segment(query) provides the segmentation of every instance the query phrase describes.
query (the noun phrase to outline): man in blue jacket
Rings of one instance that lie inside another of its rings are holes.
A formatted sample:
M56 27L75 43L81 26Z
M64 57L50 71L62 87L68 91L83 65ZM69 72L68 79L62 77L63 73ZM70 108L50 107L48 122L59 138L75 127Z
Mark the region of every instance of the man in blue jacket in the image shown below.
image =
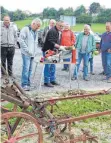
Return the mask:
M105 80L106 79L108 83L111 83L111 22L106 22L106 32L104 33L103 34L101 38L101 40L100 47L102 55L104 55L102 59L104 71L106 76Z

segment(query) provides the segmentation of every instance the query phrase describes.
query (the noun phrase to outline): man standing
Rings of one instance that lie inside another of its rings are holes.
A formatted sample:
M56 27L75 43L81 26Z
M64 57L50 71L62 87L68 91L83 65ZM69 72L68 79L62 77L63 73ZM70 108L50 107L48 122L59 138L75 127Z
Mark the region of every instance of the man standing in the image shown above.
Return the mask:
M54 19L51 19L49 22L49 26L45 27L45 28L42 35L42 41L44 45L46 38L48 32L51 28L55 26L56 22Z
M3 24L1 24L1 63L5 70L6 70L6 62L7 60L7 64L8 72L9 76L12 76L13 72L12 73L13 59L15 51L15 48L17 40L17 33L13 26L10 22L10 18L9 16L5 16L3 20ZM3 76L3 72L2 70L2 74Z
M91 34L90 33L90 27L89 25L85 25L84 28L84 32L80 33L77 38L76 47L78 52L78 56L77 71L75 67L74 74L72 80L76 80L77 78L78 73L79 69L82 59L83 59L83 79L86 81L90 80L88 78L88 69L89 55L94 49L95 51L95 45L96 47L95 40L95 39L93 35Z
M37 30L40 28L41 24L41 20L37 18L33 20L31 24L31 25L25 27L21 30L20 37L20 44L22 56L23 63L22 74L21 82L22 82L21 84L23 88L25 91L29 91L30 89L30 79L32 70L32 66L34 58L35 57L37 53L38 39L38 34Z
M55 26L49 30L49 32L47 34L46 38L43 48L44 55L46 51L50 49L51 50L55 50L56 48L60 48L60 36L61 38L60 34L60 30L61 32L63 28L63 22L59 21L55 24L57 25ZM48 87L54 87L54 85L58 85L57 81L56 83L55 70L55 64L46 64L44 70L44 85Z
M102 53L102 57L104 55L103 59L105 60L102 60L105 74L106 75L106 79L108 83L111 83L111 22L106 22L106 31L102 36L101 38L100 49Z
M64 30L62 32L61 41L61 45L64 46L71 47L69 46L74 46L76 41L76 38L74 34L70 29L70 25L69 24L65 24L64 26ZM65 71L69 71L69 65L68 64L64 64L64 66L62 70ZM70 62L70 58L66 58L68 59L63 59L64 62Z

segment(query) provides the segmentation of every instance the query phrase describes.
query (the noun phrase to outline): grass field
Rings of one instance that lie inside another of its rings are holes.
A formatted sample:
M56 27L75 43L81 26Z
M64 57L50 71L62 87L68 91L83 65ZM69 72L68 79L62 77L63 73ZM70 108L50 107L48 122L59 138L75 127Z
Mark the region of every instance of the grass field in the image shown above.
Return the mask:
M96 24L92 24L92 29L94 32L103 33L105 30L105 24L102 24L98 23ZM31 23L32 19L26 19L28 20L15 21L16 25L17 23L18 28L20 28L20 29L24 27L25 25L29 25ZM83 29L84 24L76 24L76 26L70 28L74 31L82 31ZM47 26L46 22L45 24L43 24L41 28L43 29L46 25Z

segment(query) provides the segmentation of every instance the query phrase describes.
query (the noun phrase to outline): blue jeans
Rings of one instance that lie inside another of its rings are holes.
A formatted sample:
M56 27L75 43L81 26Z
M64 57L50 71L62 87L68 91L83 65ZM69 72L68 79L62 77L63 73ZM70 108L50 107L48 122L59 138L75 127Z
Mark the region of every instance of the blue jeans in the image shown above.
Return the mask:
M111 53L108 53L107 51L106 56L106 73L107 79L111 78Z
M103 70L106 76L106 52L102 52L101 54L102 62Z
M56 68L55 64L45 64L44 73L44 83L49 83L53 81L55 81L56 77L55 79L55 72Z
M93 57L91 58L89 58L90 68L90 73L93 73Z
M55 81L56 77L55 79L55 74L56 68L55 64L45 64L44 73L44 83L49 83L53 81ZM43 52L43 56L45 56L45 52Z
M83 78L86 78L88 74L88 66L89 58L89 54L85 53L80 53L79 51L78 55L77 68L77 70L75 67L73 76L77 78L79 69L82 59L83 59Z
M27 86L25 85L30 86L30 79L32 71L32 69L33 59L35 58L27 56L23 54L22 55L23 65L22 70L22 74L21 83L22 87Z
M62 68L67 69L69 68L69 64L64 64L64 67ZM68 59L63 59L63 62L70 62L70 58L66 58Z

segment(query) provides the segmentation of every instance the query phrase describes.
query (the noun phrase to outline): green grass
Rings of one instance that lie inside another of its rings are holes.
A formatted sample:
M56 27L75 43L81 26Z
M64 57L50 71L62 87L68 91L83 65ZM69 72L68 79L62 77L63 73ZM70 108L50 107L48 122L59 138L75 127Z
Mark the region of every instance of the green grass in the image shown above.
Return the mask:
M98 24L92 24L92 30L95 32L103 33L105 30L105 24L101 24L97 23ZM32 19L25 19L27 20L15 21L16 25L17 23L18 28L22 29L25 25L29 25L31 23ZM76 26L70 28L74 31L82 31L84 26L84 24L76 24ZM47 23L44 23L41 28L45 28L43 27L47 26Z
M28 20L15 21L16 25L17 23L18 28L22 29L23 27L30 24L32 20L33 19L26 19Z
M31 23L33 19L30 18L30 19L23 20L19 21L15 21L15 22L17 25L19 29L21 29L25 26L31 24ZM42 29L47 26L47 23L43 23L41 27L41 29Z
M92 27L92 31L96 32L101 33L105 32L105 24L95 23L97 24L92 24L91 29ZM70 28L74 31L82 31L84 26L84 24L76 24L76 26Z
M107 110L111 110L111 95L103 95L105 96L101 96L93 98L80 99L63 101L61 103L61 101L56 104L60 107L58 109L55 105L54 108L54 115L58 117L60 116L64 116L65 114L73 116L73 117L78 116L85 115L89 113L100 112ZM105 116L100 117L96 118L97 119L102 120L109 120L109 117ZM91 120L95 120L96 119L91 119Z

